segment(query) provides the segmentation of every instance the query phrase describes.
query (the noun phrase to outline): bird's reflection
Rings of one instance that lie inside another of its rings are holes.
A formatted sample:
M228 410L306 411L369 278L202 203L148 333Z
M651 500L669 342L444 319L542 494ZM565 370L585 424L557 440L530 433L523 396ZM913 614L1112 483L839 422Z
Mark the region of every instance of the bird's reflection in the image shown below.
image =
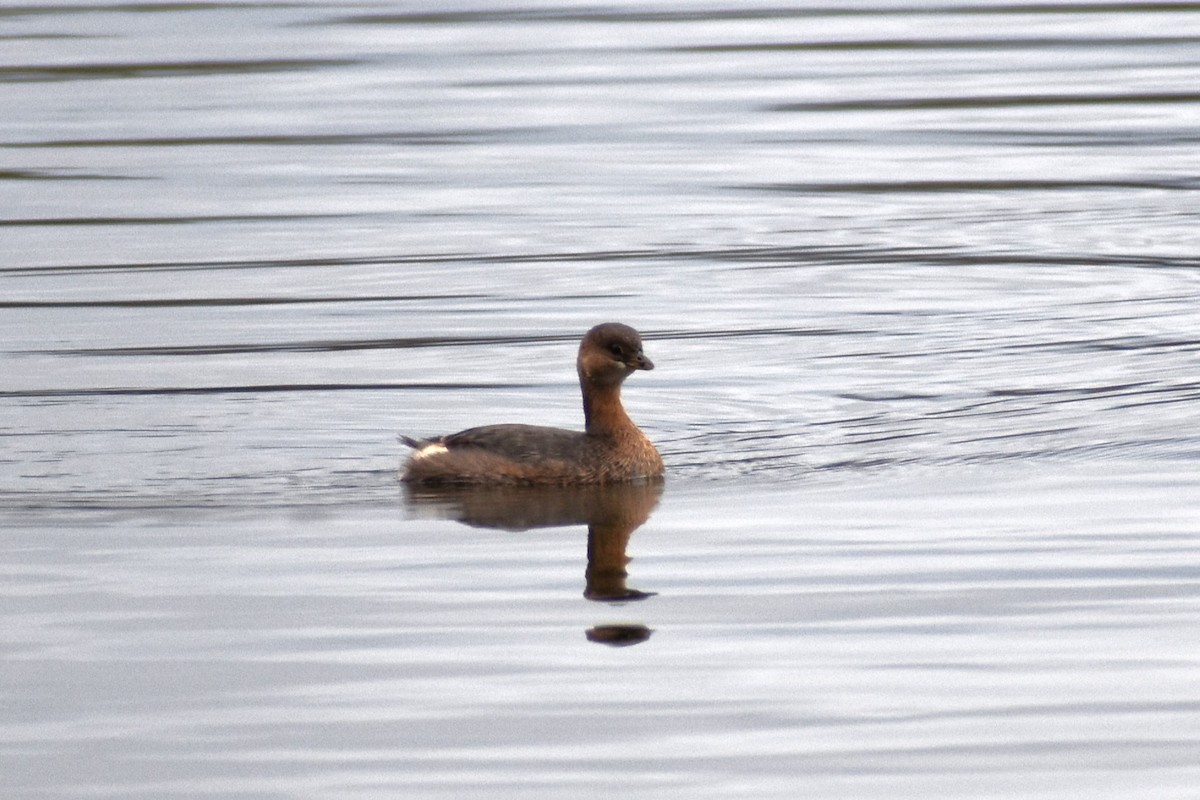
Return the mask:
M536 528L587 524L588 532L584 598L598 602L623 603L642 600L655 594L627 587L627 547L632 533L648 519L662 496L663 484L657 483L578 487L405 487L406 503L424 512L473 526L518 531ZM586 632L590 641L615 646L626 646L646 641L653 631L642 624L599 624Z

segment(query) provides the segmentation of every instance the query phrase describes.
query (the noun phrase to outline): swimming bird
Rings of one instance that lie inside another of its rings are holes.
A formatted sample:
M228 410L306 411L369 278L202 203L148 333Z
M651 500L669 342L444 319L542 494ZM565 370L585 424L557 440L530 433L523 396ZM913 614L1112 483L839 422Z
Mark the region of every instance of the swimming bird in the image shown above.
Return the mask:
M652 361L644 355L640 334L628 325L609 321L591 328L581 340L576 363L582 395L585 430L581 432L554 427L517 424L500 424L471 428L457 433L422 439L400 437L413 451L405 467L401 480L413 484L579 485L661 480L665 466L656 448L625 412L620 396L621 385L634 371L654 369Z

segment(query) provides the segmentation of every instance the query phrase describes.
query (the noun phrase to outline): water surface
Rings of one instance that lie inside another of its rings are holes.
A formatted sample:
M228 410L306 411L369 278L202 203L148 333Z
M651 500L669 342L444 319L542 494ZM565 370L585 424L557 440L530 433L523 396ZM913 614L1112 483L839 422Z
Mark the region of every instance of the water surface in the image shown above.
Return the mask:
M1191 797L1200 761L1199 329L1200 9L1194 3L642 4L148 3L6 4L0 16L0 519L3 554L0 773L10 797L274 797L513 796L796 797ZM627 407L664 453L670 477L660 499L522 499L515 519L490 503L406 496L396 481L400 432L420 436L495 421L580 425L573 352L584 329L612 318L638 327L658 368L626 384Z

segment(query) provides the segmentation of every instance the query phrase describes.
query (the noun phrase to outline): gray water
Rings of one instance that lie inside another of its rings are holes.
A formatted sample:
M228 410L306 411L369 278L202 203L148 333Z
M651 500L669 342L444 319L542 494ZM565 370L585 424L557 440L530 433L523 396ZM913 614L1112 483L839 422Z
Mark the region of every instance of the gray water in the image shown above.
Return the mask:
M0 26L0 790L7 797L888 797L1195 797L1200 778L1200 5L1188 3L492 4L149 2L2 5ZM435 497L400 489L398 433L423 435L500 421L580 426L572 356L582 331L609 318L637 326L658 369L630 378L625 403L669 464L664 492Z

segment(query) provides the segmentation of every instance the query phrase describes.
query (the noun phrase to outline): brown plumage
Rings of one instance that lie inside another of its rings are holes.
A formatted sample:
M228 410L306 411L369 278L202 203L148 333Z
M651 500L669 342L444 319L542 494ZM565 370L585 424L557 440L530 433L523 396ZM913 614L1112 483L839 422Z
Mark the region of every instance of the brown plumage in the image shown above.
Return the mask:
M655 447L626 414L620 399L621 384L633 371L653 369L653 364L643 353L640 335L632 328L620 323L605 323L590 329L581 341L577 361L585 421L585 432L542 426L506 424L477 427L448 435L419 440L401 437L414 451L404 470L402 481L424 484L524 484L555 485L598 484L661 479L665 467Z

